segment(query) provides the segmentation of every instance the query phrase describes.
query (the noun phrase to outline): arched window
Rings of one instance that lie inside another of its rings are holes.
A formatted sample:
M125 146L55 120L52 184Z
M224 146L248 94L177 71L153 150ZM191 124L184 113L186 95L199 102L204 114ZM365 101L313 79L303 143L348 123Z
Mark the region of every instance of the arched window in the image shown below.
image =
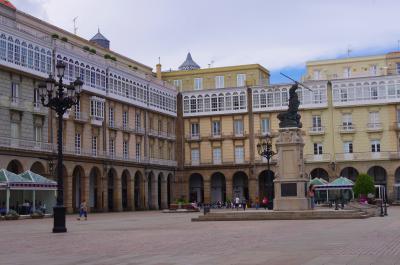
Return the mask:
M211 99L211 111L218 111L218 99L216 94L212 94Z
M239 97L239 101L240 109L246 109L246 96L245 92L241 92Z
M8 39L8 45L7 56L8 62L13 62L13 61L14 53L13 55L14 47L14 42L12 37L10 36Z
M279 88L276 88L274 94L274 104L276 107L280 107L281 105L281 93Z
M362 84L360 83L356 83L355 88L356 101L357 100L361 100L363 99Z
M7 40L5 34L1 34L0 39L0 59L2 60L6 60L7 54Z
M287 106L288 104L288 93L287 88L283 88L282 91L282 106Z
M75 61L75 72L74 77L76 78L80 77L80 69L79 62L77 61ZM82 79L81 77L81 81L85 81Z
M364 100L368 100L372 97L371 96L370 86L368 82L364 82L363 87L363 98Z
M350 83L348 87L348 101L354 101L355 97L355 93L354 84L352 83Z
M207 94L204 99L204 110L205 112L209 112L210 110L210 96Z
M200 94L197 99L198 111L199 112L203 112L204 107L203 106L203 98ZM170 108L168 109L172 111L172 109Z
M218 111L223 111L224 109L224 94L220 93L218 96Z
M79 75L81 80L85 83L87 84L86 80L85 79L85 66L82 62L80 65L80 75Z
M260 103L260 99L258 90L254 90L253 93L253 107L255 108L259 108Z
M96 83L96 75L95 68L93 67L91 67L91 72L90 76L91 78L90 83L91 87L95 87Z
M232 110L232 101L231 92L230 94L229 92L225 94L225 109L228 110Z
M46 71L47 73L51 73L52 71L52 54L50 50L47 51L46 60ZM71 69L70 71L70 75L72 75Z
M237 92L234 92L233 95L233 110L239 110L240 107L239 102L239 96Z
M100 71L99 69L96 69L95 76L95 85L96 87L100 87L100 78L101 80L100 75L101 77Z
M40 71L42 72L46 72L46 53L45 49L42 48L41 50L40 57Z
M36 46L34 50L34 69L38 71L40 71L40 54L39 47Z
M29 44L28 47L28 67L32 69L34 68L34 53L32 44Z
M105 90L106 84L105 86L106 81L105 74L106 76L105 71L102 71L101 74L101 86L102 90ZM136 98L136 93L135 96Z
M91 81L90 74L91 76L90 66L88 65L86 65L85 70L85 82L89 87L91 83Z
M273 107L274 103L273 105L274 102L273 101L273 92L270 88L268 91L267 89L267 106L269 107Z
M14 63L18 65L20 65L21 57L21 51L20 42L17 38L15 41L14 52Z
M266 101L267 103L266 98L266 92L265 90L261 90L260 93L260 108L266 108L267 104Z
M370 93L370 97L373 101L374 100L378 99L378 89L377 84L376 82L372 82L371 84Z
M21 65L24 67L28 66L27 65L27 46L26 42L22 42L21 47Z
M186 96L184 98L184 105L183 103L184 108L184 110L183 108L184 113L189 113L189 98L190 97Z
M389 81L388 86L388 97L391 98L395 98L396 96L396 90L394 81Z
M68 63L69 75L70 80L75 80L74 69L74 62L71 58Z

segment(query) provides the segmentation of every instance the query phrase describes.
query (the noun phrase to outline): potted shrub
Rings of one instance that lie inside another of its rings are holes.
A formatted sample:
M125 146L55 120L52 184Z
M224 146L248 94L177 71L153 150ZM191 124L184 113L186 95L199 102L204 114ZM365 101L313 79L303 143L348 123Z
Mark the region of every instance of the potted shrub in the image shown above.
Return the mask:
M54 39L59 39L59 35L55 33L50 36Z
M12 210L9 210L7 214L5 216L5 220L15 220L19 219L19 215L16 211Z
M68 42L68 38L67 37L63 37L62 36L61 41L66 42Z
M90 51L90 48L87 46L83 46L83 50L88 51Z
M91 53L96 54L97 52L95 49L91 48L90 51Z
M30 215L32 219L42 219L44 216L43 212L39 210L35 210L32 214L31 212L31 215Z
M357 178L353 188L353 191L356 198L359 198L359 201L364 203L369 200L368 199L368 195L370 194L374 194L375 192L375 188L373 178L367 174L359 174Z

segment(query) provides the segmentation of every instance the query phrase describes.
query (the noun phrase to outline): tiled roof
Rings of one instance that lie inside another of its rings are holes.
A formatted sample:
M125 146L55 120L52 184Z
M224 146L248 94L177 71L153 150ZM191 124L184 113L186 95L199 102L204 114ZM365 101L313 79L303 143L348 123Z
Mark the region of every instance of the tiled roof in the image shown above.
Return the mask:
M6 0L0 0L0 4L2 4L6 6L15 10L17 9L15 7L10 1Z
M93 37L92 36L91 41L96 40L104 40L108 41L108 40L105 36L100 33L100 29L97 34Z
M179 70L193 70L200 69L200 66L195 62L193 60L191 56L190 52L189 52L185 61L179 66Z

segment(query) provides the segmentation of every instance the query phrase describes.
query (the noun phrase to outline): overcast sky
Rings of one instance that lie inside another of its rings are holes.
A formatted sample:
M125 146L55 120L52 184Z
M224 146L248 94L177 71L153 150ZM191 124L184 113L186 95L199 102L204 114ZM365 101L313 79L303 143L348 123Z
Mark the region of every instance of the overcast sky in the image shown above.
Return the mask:
M188 51L199 65L205 69L213 61L213 67L254 63L259 63L271 71L273 82L283 81L279 75L280 70L298 77L303 72L305 61L318 59L343 57L347 56L347 51L350 46L352 56L371 54L397 50L400 37L400 26L399 19L400 1L396 0L269 0L204 0L198 1L178 0L10 0L17 8L69 31L73 31L73 18L77 17L78 35L89 39L96 33L99 25L101 31L111 42L111 48L116 51L154 68L160 55L163 70L176 69L184 60Z

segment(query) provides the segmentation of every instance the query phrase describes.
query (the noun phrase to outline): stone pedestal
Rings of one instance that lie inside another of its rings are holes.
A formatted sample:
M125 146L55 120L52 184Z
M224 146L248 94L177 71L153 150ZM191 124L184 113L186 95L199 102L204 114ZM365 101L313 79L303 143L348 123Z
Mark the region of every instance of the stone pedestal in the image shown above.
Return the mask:
M293 127L295 128L281 128L279 131L279 135L276 143L277 155L277 166L274 184L275 191L274 210L281 211L306 210L309 209L309 203L306 195L308 182L308 179L304 171L304 161L303 154L304 142L299 128Z

